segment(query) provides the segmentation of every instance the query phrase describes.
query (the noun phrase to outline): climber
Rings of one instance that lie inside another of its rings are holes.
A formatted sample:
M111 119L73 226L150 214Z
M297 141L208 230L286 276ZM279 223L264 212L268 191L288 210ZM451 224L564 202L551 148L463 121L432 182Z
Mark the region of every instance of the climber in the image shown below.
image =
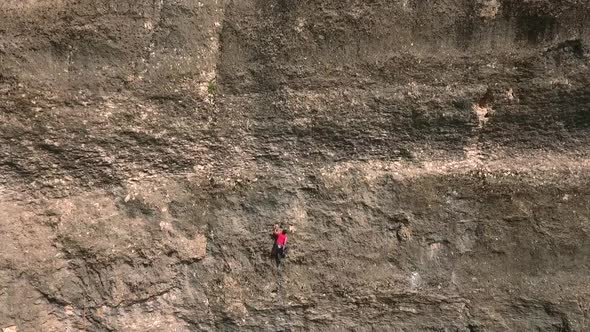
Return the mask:
M275 240L271 253L271 254L275 259L277 266L279 266L281 259L286 257L287 249L287 230L285 229L279 232L279 226L275 224L273 230L273 236Z

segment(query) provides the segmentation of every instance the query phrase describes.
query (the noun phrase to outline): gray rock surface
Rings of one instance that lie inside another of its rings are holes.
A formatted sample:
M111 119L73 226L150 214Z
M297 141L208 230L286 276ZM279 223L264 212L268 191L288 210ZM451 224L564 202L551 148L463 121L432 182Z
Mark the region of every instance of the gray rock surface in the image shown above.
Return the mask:
M332 331L590 331L590 3L586 0L445 0L320 0L4 0L0 2L0 306L0 331ZM291 250L285 265L277 270L269 256L275 222L291 228Z

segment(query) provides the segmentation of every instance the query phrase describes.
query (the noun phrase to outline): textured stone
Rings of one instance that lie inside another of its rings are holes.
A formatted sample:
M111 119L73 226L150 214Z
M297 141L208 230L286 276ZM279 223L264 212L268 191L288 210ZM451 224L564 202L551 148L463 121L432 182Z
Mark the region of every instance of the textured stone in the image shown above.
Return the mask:
M590 329L590 230L588 145L590 141L590 5L580 0L323 1L121 0L12 1L0 2L0 316L1 328L22 331L276 331L280 330L495 331L585 331ZM274 223L290 229L290 252L280 270L269 257Z

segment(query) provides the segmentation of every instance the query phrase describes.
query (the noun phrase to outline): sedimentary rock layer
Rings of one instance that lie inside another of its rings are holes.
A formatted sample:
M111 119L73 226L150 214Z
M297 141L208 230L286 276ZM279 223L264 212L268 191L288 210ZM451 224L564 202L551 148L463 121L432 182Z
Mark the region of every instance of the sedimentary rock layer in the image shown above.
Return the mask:
M144 0L49 0L7 1L0 2L0 244L0 329L11 331L389 330L396 331L585 331L590 329L590 240L589 137L590 131L590 4L586 1L450 0L446 1ZM290 227L291 251L284 267L278 270L268 256L272 241L269 233L275 223Z

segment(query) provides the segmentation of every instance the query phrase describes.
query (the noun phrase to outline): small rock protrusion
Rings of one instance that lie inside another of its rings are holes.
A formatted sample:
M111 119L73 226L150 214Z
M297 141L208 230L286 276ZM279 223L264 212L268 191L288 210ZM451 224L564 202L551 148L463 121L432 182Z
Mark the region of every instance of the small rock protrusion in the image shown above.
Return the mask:
M512 88L508 88L506 91L506 97L509 101L513 101L515 99L514 92Z
M483 19L493 19L496 17L500 10L501 4L498 0L480 0L478 1L479 9L479 17Z
M410 240L412 235L411 232L410 228L405 225L401 225L401 226L397 231L397 237L400 242L402 242Z
M478 128L483 128L484 126L488 121L490 116L494 111L490 106L484 106L480 104L474 104L473 106L473 110L477 118L478 122Z

